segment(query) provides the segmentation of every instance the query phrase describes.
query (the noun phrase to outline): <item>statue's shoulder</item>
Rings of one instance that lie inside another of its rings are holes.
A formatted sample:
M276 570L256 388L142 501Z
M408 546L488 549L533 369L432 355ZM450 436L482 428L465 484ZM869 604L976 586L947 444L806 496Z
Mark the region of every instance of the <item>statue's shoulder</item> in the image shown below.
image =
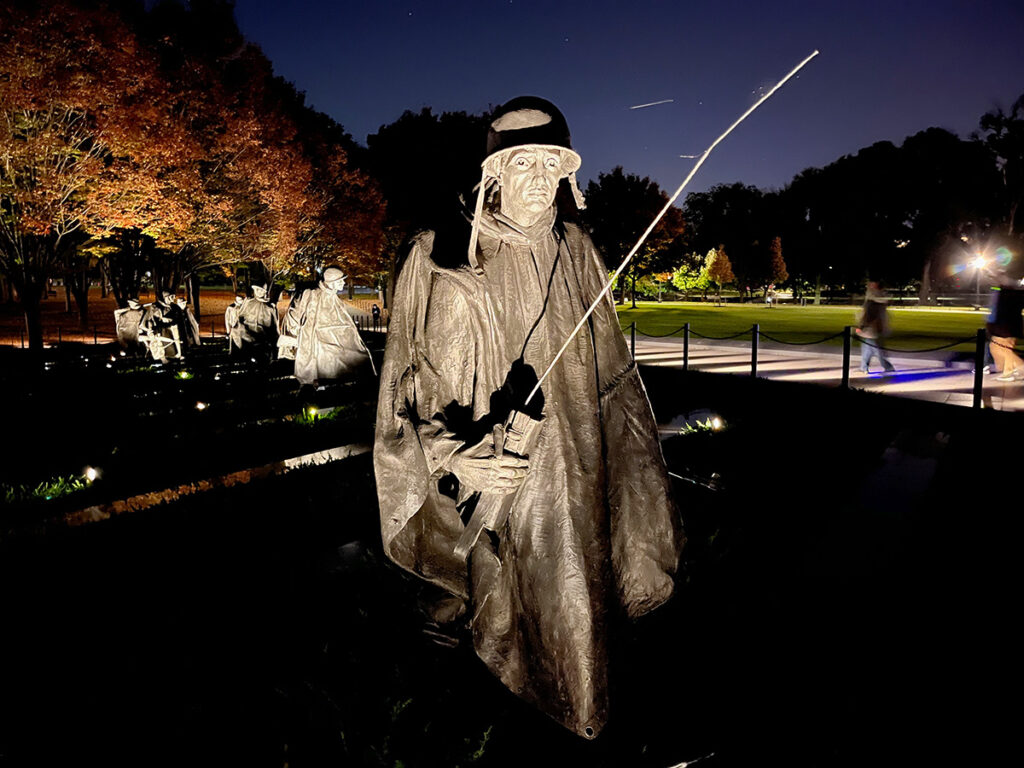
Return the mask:
M571 251L581 255L585 251L596 249L593 242L585 228L581 226L578 222L572 221L560 220L558 225Z
M406 256L401 267L402 273L408 270L415 273L413 280L425 280L436 287L443 286L449 290L476 291L479 287L479 277L467 264L452 259L451 255L438 248L439 240L434 230L421 230L410 238Z

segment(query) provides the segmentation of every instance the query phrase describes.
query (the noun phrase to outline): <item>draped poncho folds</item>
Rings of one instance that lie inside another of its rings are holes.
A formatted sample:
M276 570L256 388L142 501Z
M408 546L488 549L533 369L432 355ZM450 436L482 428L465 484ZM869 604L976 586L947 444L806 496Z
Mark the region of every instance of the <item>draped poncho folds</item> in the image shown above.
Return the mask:
M466 563L453 552L477 497L449 472L453 453L487 435L529 391L602 288L605 271L590 238L575 225L558 221L552 215L527 230L496 214L483 214L478 247L479 268L440 268L431 256L435 236L428 232L417 236L398 278L381 382L374 456L385 553L399 565L467 601L475 651L507 687L583 737L594 737L608 718L607 627L614 614L641 615L669 599L683 539L648 398L620 331L611 297L601 302L542 386L542 428L507 523L497 536L482 535Z

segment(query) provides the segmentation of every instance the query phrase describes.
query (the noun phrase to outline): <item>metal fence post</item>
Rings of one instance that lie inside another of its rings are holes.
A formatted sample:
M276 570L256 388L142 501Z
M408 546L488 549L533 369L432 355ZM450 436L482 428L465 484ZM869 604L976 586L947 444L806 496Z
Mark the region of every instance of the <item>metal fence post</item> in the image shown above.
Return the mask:
M97 326L94 325L94 330L93 334L94 338L94 345L98 345L98 337Z
M845 389L849 389L850 379L851 336L852 326L845 326L843 332L843 352L842 375L842 380L841 387Z
M758 350L759 324L755 323L752 327L751 354L751 376L756 378L757 374Z
M24 327L18 330L20 330L20 340L21 348L24 349L25 345L24 331Z
M632 359L635 361L636 335L636 323L634 320L631 324L631 342L630 346Z
M211 319L211 339L215 338L215 321Z
M62 343L62 330L61 326L58 326L58 345L59 347Z
M690 322L684 323L683 348L683 368L684 372L688 371L689 348L690 326Z
M978 329L976 337L976 345L974 361L973 409L982 409L983 378L984 374L986 333L986 329Z

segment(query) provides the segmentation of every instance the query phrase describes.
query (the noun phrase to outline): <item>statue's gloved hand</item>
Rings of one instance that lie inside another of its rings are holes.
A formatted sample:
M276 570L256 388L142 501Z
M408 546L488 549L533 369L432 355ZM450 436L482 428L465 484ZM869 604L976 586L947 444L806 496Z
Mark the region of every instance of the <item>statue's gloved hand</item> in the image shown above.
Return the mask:
M516 491L528 474L528 460L513 454L496 455L493 437L489 434L477 444L461 449L452 456L449 466L460 482L474 490L489 493L507 494Z

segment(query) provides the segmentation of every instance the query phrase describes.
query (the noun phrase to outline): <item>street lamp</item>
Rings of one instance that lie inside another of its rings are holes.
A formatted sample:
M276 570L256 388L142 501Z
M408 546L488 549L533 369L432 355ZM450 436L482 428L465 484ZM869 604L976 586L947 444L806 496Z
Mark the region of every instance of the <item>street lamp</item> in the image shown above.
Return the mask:
M987 263L986 259L979 253L973 261L969 263L976 269L976 304L979 309L981 305L980 296L980 277L983 269Z

